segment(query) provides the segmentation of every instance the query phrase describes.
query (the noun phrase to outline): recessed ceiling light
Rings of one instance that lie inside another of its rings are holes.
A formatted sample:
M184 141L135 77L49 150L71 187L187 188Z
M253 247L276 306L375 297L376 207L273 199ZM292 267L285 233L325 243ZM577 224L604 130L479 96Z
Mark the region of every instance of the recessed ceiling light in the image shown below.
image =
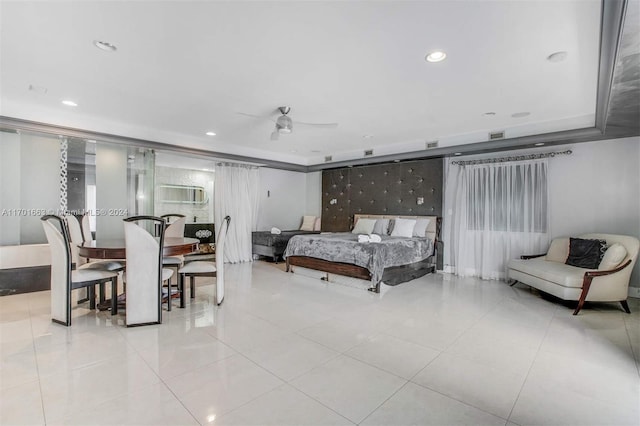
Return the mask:
M215 136L216 134L216 133L212 131L210 131L206 132L206 135L209 136Z
M75 102L70 100L63 100L62 103L63 104L67 106L75 107L79 105Z
M459 156L463 154L461 152L457 152L453 154L455 155L453 156Z
M545 145L545 143L539 142L540 143L535 143L534 146L541 146Z
M484 115L482 116L494 116L497 114L494 112L486 112L482 114Z
M568 52L564 51L559 51L549 55L546 59L551 62L560 62L566 59L568 55Z
M104 51L113 52L117 50L116 46L108 42L96 40L94 40L93 43L96 47Z
M373 135L369 134L366 134L362 136L365 139L369 139L373 138Z
M319 150L311 150L312 153L320 153L323 151Z
M447 55L446 54L445 52L441 51L435 51L430 53L425 57L426 61L431 62L439 62L445 59Z
M520 118L525 117L530 115L530 112L520 112L516 113L513 113L511 116L514 118Z

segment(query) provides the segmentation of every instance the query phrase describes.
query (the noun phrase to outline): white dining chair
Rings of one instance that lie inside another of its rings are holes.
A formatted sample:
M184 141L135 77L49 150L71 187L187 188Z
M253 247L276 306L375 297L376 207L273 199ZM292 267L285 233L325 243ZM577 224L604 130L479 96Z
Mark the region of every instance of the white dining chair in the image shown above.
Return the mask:
M135 216L124 219L126 259L127 267L125 271L126 281L126 326L153 324L158 324L162 322L163 282L169 280L173 274L173 270L162 267L162 249L164 240L165 226L164 220L158 217L150 216ZM152 223L147 229L153 229L155 224L159 224L159 237L155 238L144 226L145 223ZM168 305L167 309L171 311L172 299L171 288L168 286L166 298Z
M88 214L85 213L80 221L75 215L65 215L69 228L71 240L75 249L74 260L78 268L104 270L116 272L124 271L125 267L125 261L121 259L95 260L92 261L81 257L78 254L78 245L92 241L91 232L86 230L85 226L88 230L89 223Z
M64 218L54 215L46 215L41 218L51 253L51 315L53 321L67 326L71 326L72 290L83 288L88 288L90 309L95 309L95 286L110 282L112 287L112 313L114 309L118 274L116 272L90 269L72 269L72 244L67 223Z
M161 216L159 216L167 222L164 237L167 238L183 238L184 234L186 219L184 215L180 214L166 214ZM163 256L163 267L175 269L176 275L180 268L184 263L184 256L180 255L181 256ZM176 220L170 221L175 218Z
M201 276L212 277L216 277L216 304L220 305L224 298L224 246L230 223L230 216L226 216L217 234L215 258L215 263L210 261L196 261L190 262L178 270L178 284L180 291L180 307L185 307L185 278L190 277L190 298L195 298L195 277Z
M91 235L90 231L87 235L83 229L85 220L88 225L88 214L84 214L80 221L75 215L68 214L64 216L67 223L69 231L71 243L71 250L73 266L77 269L86 269L101 270L119 273L125 269L125 261L121 259L105 260L92 260L79 256L79 250L78 246L84 243L92 241L88 240L84 236ZM105 301L105 285L100 285L99 300L102 305ZM79 299L80 303L85 299Z

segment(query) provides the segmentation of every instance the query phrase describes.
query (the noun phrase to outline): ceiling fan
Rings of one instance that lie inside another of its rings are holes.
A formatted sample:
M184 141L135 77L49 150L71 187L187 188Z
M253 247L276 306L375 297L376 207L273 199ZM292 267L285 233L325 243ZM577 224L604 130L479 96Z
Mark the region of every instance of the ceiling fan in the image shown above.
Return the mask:
M277 109L281 115L275 119L269 116L262 116L238 112L238 114L254 118L267 119L273 121L275 124L275 128L271 135L271 140L278 140L280 134L288 134L292 132L293 124L307 126L326 128L334 128L338 126L338 123L310 123L297 121L293 121L288 115L291 110L290 106L282 106Z

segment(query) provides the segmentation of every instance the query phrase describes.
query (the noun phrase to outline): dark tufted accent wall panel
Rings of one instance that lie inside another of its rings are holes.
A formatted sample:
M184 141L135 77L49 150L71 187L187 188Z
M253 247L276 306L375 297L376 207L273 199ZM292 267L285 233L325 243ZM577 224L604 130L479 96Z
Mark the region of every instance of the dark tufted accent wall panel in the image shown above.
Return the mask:
M352 226L353 215L357 213L369 214L426 215L442 216L443 159L428 159L408 162L383 164L328 170L324 170L322 176L322 231L331 232L349 231ZM424 199L424 204L417 204L420 197Z

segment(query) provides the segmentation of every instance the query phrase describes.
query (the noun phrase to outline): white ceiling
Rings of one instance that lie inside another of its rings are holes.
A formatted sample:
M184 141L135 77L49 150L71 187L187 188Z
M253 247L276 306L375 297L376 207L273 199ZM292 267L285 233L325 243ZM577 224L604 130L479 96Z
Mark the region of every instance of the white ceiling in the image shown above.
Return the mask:
M326 154L337 160L361 158L365 149L373 148L376 155L423 150L427 141L439 140L440 147L487 140L488 131L506 130L507 138L594 126L601 9L599 0L557 1L460 1L219 2L145 1L1 2L0 79L0 115L220 152L308 165L323 162ZM270 114L280 105L292 106L291 118L305 122L339 122L335 130L294 126L293 133L270 142L273 123L236 114ZM449 55L442 63L426 63L424 55L439 48ZM100 51L91 43L97 39L117 45L116 53ZM548 62L548 54L567 50L568 56L564 62ZM61 105L63 98L78 102L77 108ZM30 85L46 88L46 93L28 90ZM531 112L525 118L512 118L512 113ZM217 137L204 136L207 130L216 131Z

